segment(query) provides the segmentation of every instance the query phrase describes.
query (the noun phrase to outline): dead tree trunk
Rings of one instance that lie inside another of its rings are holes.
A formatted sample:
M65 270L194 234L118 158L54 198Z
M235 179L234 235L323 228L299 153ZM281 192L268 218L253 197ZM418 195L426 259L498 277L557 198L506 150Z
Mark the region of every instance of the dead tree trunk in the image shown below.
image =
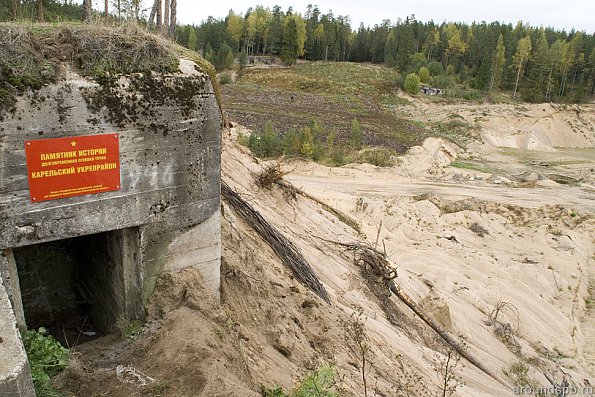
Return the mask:
M509 386L489 370L477 359L465 349L438 323L431 317L426 314L392 279L388 281L389 290L399 298L404 303L421 319L428 325L450 346L468 361L487 375L501 384L507 387Z
M109 0L105 0L104 5L104 9L106 19L109 15Z

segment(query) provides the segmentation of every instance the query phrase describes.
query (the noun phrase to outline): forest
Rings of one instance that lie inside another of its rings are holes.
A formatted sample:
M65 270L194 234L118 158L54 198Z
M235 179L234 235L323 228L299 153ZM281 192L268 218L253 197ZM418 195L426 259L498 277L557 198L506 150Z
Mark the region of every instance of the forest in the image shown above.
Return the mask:
M444 89L467 88L480 93L499 90L510 91L514 97L531 102L584 102L592 100L595 93L595 35L573 30L568 32L550 27L533 27L522 23L510 24L479 22L473 24L421 22L413 15L391 21L387 19L371 27L361 25L356 29L352 28L349 16L335 15L330 11L325 14L316 6L310 5L303 15L291 9L284 11L277 5L271 9L260 6L248 9L244 14L232 11L224 18L209 18L197 26L178 26L176 37L180 44L200 52L220 70L229 67L235 57L245 61L246 57L257 54L279 56L289 66L298 60L347 62L371 62L397 69L401 76L413 74L423 83Z
M371 27L362 25L353 29L349 16L335 15L331 10L323 14L317 5L309 5L303 14L290 9L284 11L278 6L271 8L256 6L242 13L232 11L224 18L210 17L198 25L180 25L176 23L176 0L155 0L149 16L141 10L139 0L104 0L102 10L91 10L91 0L85 0L81 6L72 0L0 0L0 20L28 20L54 22L74 20L92 20L92 13L99 18L106 16L112 20L135 19L141 24L156 25L158 30L186 47L198 51L220 71L230 67L236 58L243 66L251 54L278 56L290 66L299 60L345 62L368 62L385 65L399 71L401 85L406 88L406 79L449 91L462 90L469 99L487 93L506 91L516 98L531 102L555 102L578 103L592 101L595 94L595 33L573 30L569 32L551 27L533 27L518 21L515 25L496 22L475 22L471 24L448 22L439 23L418 21L414 15L392 21L387 19Z

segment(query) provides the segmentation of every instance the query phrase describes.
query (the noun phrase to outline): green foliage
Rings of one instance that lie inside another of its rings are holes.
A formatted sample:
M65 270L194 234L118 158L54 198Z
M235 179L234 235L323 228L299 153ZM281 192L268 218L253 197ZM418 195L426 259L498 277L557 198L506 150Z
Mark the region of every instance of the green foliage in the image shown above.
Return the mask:
M135 339L141 333L143 329L143 325L140 321L136 320L134 320L129 324L123 334L123 337L129 339Z
M68 366L68 355L69 351L65 348L50 335L46 336L47 331L43 328L39 328L39 330L27 330L22 335L23 342L26 350L37 397L55 397L60 395L52 388L51 378L56 375Z
M503 370L504 374L509 377L515 386L519 388L539 388L539 383L535 379L531 378L529 374L530 368L526 363L522 361L517 362L512 364L510 368Z
M425 83L429 82L430 78L430 71L427 67L423 66L418 71L419 78L421 82Z
M331 366L324 366L323 368L306 376L302 383L295 391L291 393L291 397L336 397L337 395L332 389L334 385L334 372Z
M219 83L222 85L230 84L232 81L232 79L230 73L222 73L219 77Z
M248 137L240 133L237 139L238 143L248 147L257 156L264 159L278 158L282 156L307 158L330 166L340 166L352 162L372 164L381 167L388 167L393 166L396 152L390 148L378 147L366 147L362 149L361 142L361 127L355 118L352 123L352 131L348 141L344 143L337 142L337 134L335 130L327 132L314 120L307 126L300 129L291 128L282 135L277 133L272 122L268 120L263 131L255 131Z
M196 30L192 27L190 27L189 32L187 48L188 48L193 51L196 51L197 49L197 37L195 31Z
M234 59L233 52L229 46L230 45L224 44L221 48L219 52L219 61L222 68L222 69L226 69L230 68L233 63Z
M273 389L269 389L263 385L262 387L261 385L261 395L264 397L288 397L288 395L283 391L282 387L279 386Z
M299 14L286 15L283 31L283 43L281 55L281 59L288 65L292 65L296 63L298 57L304 54L304 46L306 39L306 28L305 23Z
M477 131L477 127L463 120L455 119L444 122L439 122L432 125L432 129L435 135L436 135L451 141L461 147L466 147L469 142L478 137Z
M151 389L150 393L150 397L161 397L166 392L169 387L169 386L166 382L162 381L160 381L152 386Z
M99 80L110 74L121 74L151 72L172 72L177 70L178 62L174 47L160 38L148 34L138 26L128 25L115 28L91 25L52 25L30 26L6 24L0 27L0 110L8 109L13 105L17 96L30 89L36 90L56 79L61 64L68 51L76 51L76 66L80 73ZM104 50L110 48L109 54Z
M454 86L454 80L452 76L446 75L442 75L434 76L431 80L432 85L438 88L444 89L448 89Z
M265 126L264 131L256 131L250 135L247 145L256 156L263 158L273 158L281 156L283 152L282 142L280 137L275 133L272 121L268 121Z
M277 387L273 389L269 389L264 386L261 389L261 393L263 397L338 397L337 393L333 390L335 383L335 375L331 366L327 365L315 372L309 373L297 387L288 393L285 393L281 387Z
M361 127L356 117L352 120L350 138L350 143L355 150L359 150L361 148L361 144L362 136Z
M372 148L365 148L359 152L355 162L362 163L366 163L374 165L380 167L391 167L395 165L396 153L392 150L388 148L380 147L376 147Z
M43 0L43 13L45 22L54 22L77 21L81 20L82 10L82 6L76 2L71 0ZM20 20L37 21L37 2L29 0L23 1L0 0L0 21ZM13 15L12 5L17 5L16 15Z
M242 69L246 67L248 60L247 52L242 49L239 54L239 57L240 69Z
M472 170L484 173L493 173L496 171L495 170L479 164L468 162L456 160L450 164L451 167L469 170Z
M411 73L406 76L404 83L404 88L406 92L412 95L415 95L419 93L419 89L420 79L418 75L414 73Z
M433 61L429 63L427 67L431 76L438 76L443 74L444 70L441 63L436 61Z

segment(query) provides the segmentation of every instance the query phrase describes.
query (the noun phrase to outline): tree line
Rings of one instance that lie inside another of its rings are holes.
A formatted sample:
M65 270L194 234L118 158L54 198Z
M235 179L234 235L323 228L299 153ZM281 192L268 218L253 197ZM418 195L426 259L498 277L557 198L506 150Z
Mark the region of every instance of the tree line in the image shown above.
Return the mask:
M92 6L92 0L83 0L81 5L71 0L0 0L0 21L25 21L48 22L77 21L90 22L94 19L115 21L134 20L141 24L150 26L152 30L168 37L174 37L177 24L177 0L154 0L149 16L144 15L144 10L141 9L141 0L104 0L100 5L100 9L94 10Z
M256 6L241 14L231 10L225 18L209 18L196 26L178 26L176 38L179 43L191 49L200 51L219 69L228 68L236 55L242 59L257 54L277 56L290 65L301 59L316 61L330 61L373 62L395 68L403 75L415 74L421 82L443 89L466 87L479 91L510 90L513 96L532 102L583 102L595 96L595 35L573 30L568 32L550 27L533 27L518 21L516 25L496 22L486 23L440 23L418 21L413 15L392 22L387 19L371 27L361 25L353 30L349 16L334 15L331 11L323 14L317 6L309 5L303 14L295 12L292 8L284 11L278 6L271 8Z

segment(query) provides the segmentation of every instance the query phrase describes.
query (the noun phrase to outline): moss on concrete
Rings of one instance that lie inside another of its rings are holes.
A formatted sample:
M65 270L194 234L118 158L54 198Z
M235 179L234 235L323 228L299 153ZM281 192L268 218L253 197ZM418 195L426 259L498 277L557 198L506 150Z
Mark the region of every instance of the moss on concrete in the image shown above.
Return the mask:
M80 75L92 78L100 83L111 82L117 76L138 73L147 74L152 72L163 73L172 73L177 71L180 57L188 58L195 62L200 70L210 76L220 106L220 97L213 67L196 53L184 49L157 35L152 34L136 25L125 25L118 27L110 27L94 25L68 24L55 25L45 24L28 25L18 24L0 24L0 115L14 108L16 97L30 89L37 90L45 84L58 80L63 74L63 65L67 64Z

